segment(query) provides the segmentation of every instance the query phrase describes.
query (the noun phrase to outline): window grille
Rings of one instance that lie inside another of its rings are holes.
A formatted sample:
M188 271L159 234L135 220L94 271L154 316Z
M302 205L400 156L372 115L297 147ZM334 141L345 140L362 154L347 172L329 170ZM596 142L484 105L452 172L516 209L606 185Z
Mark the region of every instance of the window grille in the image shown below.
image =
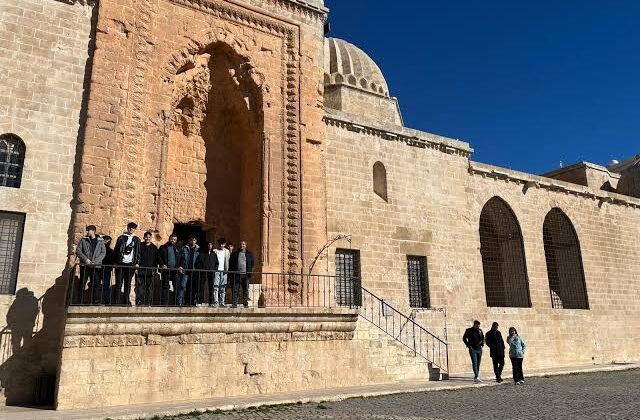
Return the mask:
M582 259L578 237L570 220L563 211L555 207L546 216L543 227L543 238L551 298L552 308L579 309L589 309Z
M16 213L0 212L0 294L14 294L16 289L16 285L24 225L25 215Z
M0 136L0 186L16 188L20 188L26 149L24 143L19 137L12 134L4 134Z
M336 299L338 306L361 306L360 262L360 253L358 250L336 249Z
M420 256L407 256L407 269L408 275L409 295L410 307L415 308L428 308L430 303L429 299L428 278L426 266L426 257Z
M506 202L495 196L487 202L482 211L480 218L480 239L487 305L491 307L531 307L523 241L519 224L514 214Z
M387 188L387 177L385 165L378 161L373 166L373 176L374 192L380 197L386 201L388 201Z

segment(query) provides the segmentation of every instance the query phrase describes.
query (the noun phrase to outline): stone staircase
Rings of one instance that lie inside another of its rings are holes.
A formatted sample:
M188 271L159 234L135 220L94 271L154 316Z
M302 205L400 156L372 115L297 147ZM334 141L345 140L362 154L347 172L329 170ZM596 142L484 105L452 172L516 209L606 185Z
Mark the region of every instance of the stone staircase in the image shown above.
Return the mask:
M362 317L358 320L358 324L355 333L354 340L358 340L360 345L364 347L370 363L384 370L386 381L409 381L413 380L417 381L438 380L444 379L439 368L433 368L431 363L424 359L383 331Z

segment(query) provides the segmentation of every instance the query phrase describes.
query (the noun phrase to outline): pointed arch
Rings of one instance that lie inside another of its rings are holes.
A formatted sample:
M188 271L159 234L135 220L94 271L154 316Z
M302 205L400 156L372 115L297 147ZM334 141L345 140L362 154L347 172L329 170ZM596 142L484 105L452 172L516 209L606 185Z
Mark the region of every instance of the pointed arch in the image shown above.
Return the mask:
M374 190L375 194L382 198L383 200L388 201L387 186L387 176L386 169L383 163L378 161L373 164L373 182Z
M0 135L0 187L20 188L22 178L26 149L25 144L21 138L14 134L9 133Z
M543 227L543 237L552 307L559 309L589 309L585 278L579 240L573 224L566 214L560 208L552 208L546 216Z
M491 307L531 307L528 278L522 233L517 218L507 203L499 197L493 197L486 203L481 212L479 229L481 246L480 250L482 258L486 297L487 305Z

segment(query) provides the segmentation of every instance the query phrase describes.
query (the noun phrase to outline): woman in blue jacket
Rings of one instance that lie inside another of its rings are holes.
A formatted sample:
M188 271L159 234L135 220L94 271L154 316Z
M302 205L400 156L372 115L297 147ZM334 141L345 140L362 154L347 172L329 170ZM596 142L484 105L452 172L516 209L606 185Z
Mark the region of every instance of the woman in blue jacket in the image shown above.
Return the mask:
M518 334L516 328L510 326L507 341L509 348L509 354L512 365L513 374L513 378L516 385L520 385L524 384L524 378L522 365L526 347L524 340Z

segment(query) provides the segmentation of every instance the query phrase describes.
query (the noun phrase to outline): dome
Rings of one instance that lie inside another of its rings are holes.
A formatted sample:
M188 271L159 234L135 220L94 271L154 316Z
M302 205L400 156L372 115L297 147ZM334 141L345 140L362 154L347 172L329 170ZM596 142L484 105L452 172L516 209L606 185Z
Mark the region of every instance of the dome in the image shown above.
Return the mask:
M388 87L384 77L380 69L374 61L364 52L354 45L343 40L335 38L325 38L325 85L335 85L344 84L351 85L375 94L389 97Z

